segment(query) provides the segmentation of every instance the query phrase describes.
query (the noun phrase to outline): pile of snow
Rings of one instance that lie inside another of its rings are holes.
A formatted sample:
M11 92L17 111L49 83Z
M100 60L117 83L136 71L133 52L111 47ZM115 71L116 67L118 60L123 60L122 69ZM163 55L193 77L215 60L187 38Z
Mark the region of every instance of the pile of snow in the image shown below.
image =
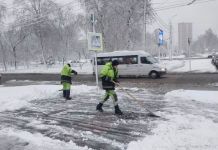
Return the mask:
M22 148L24 150L71 150L75 149L84 150L92 150L87 147L88 146L82 147L77 146L74 142L70 141L71 142L66 142L50 138L43 135L39 133L31 133L26 131L22 131L14 129L9 128L5 128L1 130L0 131L0 135L3 136L5 136L5 138L10 137L10 139L6 139L4 142L4 139L0 141L1 148L0 149L4 150L9 149L14 149L14 147L9 143L12 142L17 142L17 148L19 144Z
M190 65L191 63L191 70L190 69L189 60L181 60L165 61L161 62L164 63L169 73L170 72L187 72L192 71L190 72L216 72L216 69L214 65L212 65L211 60L212 59L192 59Z
M180 89L182 90L178 90L172 91L170 92L165 95L169 100L173 99L175 100L179 100L181 98L184 100L192 100L201 102L206 103L218 103L218 92L216 91L200 91L190 90L186 90Z
M132 142L128 145L128 149L126 150L183 150L187 149L194 150L213 150L218 149L218 143L217 145L218 136L216 132L214 132L218 130L218 125L216 124L212 121L201 117L189 115L185 116L175 115L167 116L167 118L170 119L167 123L162 122L157 128L153 130L153 135L145 137L142 141Z
M212 103L217 106L214 110L206 113L210 114L215 117L218 112L216 108L218 107L216 98L218 97L218 91L196 91L176 90L166 94L166 100L169 104L176 104L168 107L166 112L160 113L160 116L165 116L163 117L167 119L163 121L156 121L157 127L152 131L153 133L152 135L148 135L142 140L130 142L128 146L127 150L134 150L138 149L143 150L176 150L174 149L181 150L187 149L194 150L213 150L218 149L218 136L216 132L214 132L218 130L218 123L212 119L215 119L198 114L191 114L182 109L185 105L181 105L184 103L197 101L205 104ZM192 108L192 111L196 112L198 111L194 109L200 109L196 107L197 108ZM180 104L178 106L177 102Z
M181 60L172 60L174 61L164 60L166 61L161 61L162 66L167 69L167 72L173 72L173 70L180 68L185 66L185 61Z

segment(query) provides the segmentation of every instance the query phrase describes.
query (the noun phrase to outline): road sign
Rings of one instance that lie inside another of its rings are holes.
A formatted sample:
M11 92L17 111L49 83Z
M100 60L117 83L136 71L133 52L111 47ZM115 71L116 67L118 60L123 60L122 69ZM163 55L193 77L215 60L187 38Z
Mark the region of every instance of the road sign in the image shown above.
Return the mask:
M88 48L89 50L98 51L102 51L103 49L102 34L100 33L89 32L88 35Z
M159 40L158 45L160 45L158 46L163 45L163 30L159 29Z

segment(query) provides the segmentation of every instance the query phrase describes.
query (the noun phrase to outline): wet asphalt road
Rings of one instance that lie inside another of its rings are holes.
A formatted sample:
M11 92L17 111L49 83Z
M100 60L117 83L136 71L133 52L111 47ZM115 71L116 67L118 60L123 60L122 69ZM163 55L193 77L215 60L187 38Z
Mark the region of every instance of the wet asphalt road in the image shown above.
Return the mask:
M134 87L146 88L146 89L159 92L164 93L170 90L177 89L186 89L207 90L218 90L218 86L212 86L216 83L218 83L218 72L216 73L180 73L168 74L158 79L151 79L147 77L143 77L137 78L134 77L130 78L120 78L119 80L123 86ZM43 83L48 84L50 83L55 84L59 84L60 76L59 74L37 74L27 73L25 74L2 74L2 78L0 83L6 85L10 86L16 85L37 84L41 84ZM92 75L79 75L77 76L73 76L72 80L73 80L74 84L80 84L95 85L95 77ZM17 82L7 82L11 80L17 80ZM23 82L23 80L29 80L29 82Z
M31 101L31 106L14 111L7 111L0 113L0 128L9 127L17 130L26 131L32 133L39 133L47 137L67 142L72 141L81 146L86 146L98 150L115 150L126 149L128 143L140 139L149 134L156 125L154 124L155 120L164 120L164 118L152 118L148 116L145 107L148 108L154 112L162 112L168 105L164 100L164 94L169 91L179 89L206 90L218 90L218 86L214 86L218 81L218 74L203 73L205 74L169 74L162 78L154 80L147 78L121 78L120 83L140 101L134 101L126 95L125 91L120 89L117 91L120 105L126 116L122 118L113 115L113 107L111 102L106 103L104 106L105 114L96 113L95 108L102 95L93 90L90 94L75 95L73 100L67 101L61 98L61 92L60 96L54 99L44 99ZM6 86L24 85L33 84L59 84L59 75L51 74L42 75L42 74L6 74L2 76L2 84ZM93 76L82 75L73 77L74 85L79 84L95 85L95 79ZM16 143L16 141L9 141L18 147L14 146L10 150L18 150L22 149L29 144L27 143ZM38 122L36 124L32 124L33 120ZM22 80L30 80L28 82ZM16 79L16 81L9 81Z

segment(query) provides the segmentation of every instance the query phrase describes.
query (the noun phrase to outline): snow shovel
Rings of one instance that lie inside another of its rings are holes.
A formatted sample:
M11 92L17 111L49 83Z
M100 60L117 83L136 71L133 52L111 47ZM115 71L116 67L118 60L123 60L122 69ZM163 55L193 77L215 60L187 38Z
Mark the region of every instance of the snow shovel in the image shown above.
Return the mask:
M122 87L119 83L112 81L113 83L117 85L130 97L139 102L141 102L137 99L131 94ZM148 116L153 117L161 117L157 115L150 111L149 109L145 108L148 113Z

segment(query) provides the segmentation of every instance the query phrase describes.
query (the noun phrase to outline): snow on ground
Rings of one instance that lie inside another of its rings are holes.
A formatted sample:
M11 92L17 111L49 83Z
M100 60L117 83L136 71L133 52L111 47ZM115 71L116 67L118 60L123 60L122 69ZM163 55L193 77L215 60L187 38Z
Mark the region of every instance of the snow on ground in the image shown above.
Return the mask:
M63 66L62 64L57 64L47 67L46 67L43 65L35 65L28 68L23 66L19 66L18 69L14 70L14 67L10 67L7 72L14 73L60 73L61 70ZM168 72L189 72L189 60L171 60L173 61L165 60L161 60L161 64L166 68ZM217 72L215 68L211 63L211 59L192 59L191 62L191 72ZM80 74L92 74L93 72L93 67L91 63L87 62L79 65L78 63L72 64L72 68L78 72ZM0 67L0 71L3 72L3 67Z
M175 90L177 91L172 91L166 94L166 97L170 97L168 98L173 99L177 97L180 98L181 98L182 96L183 100L187 100L198 101L204 103L217 103L218 105L218 98L217 100L218 94L218 92L216 91L203 91L187 90Z
M78 147L75 143L71 141L67 142L57 140L47 137L40 133L33 133L17 129L1 127L0 125L0 150L13 149L20 150L24 150L24 145L26 150L33 150L31 149L38 150L70 150L74 149L83 150L89 150L88 146L82 147ZM0 89L0 112L9 110L11 111L19 109L25 107L31 106L30 101L43 99L44 98L54 98L63 93L58 91L63 87L59 85L30 85L26 86L7 87L1 86ZM92 89L96 91L96 87L94 86L79 85L71 87L71 94L75 95L79 94L92 93ZM46 128L38 122L33 120L32 125L38 125L38 128ZM13 145L13 143L17 143L17 145ZM31 126L31 124L28 125Z
M208 85L216 87L218 86L218 83L215 83L211 84Z
M13 110L20 109L20 108L28 106L30 104L27 102L37 99L50 98L54 98L58 96L61 92L57 92L62 89L62 86L60 85L29 85L29 86L9 87L0 87L0 112L7 110ZM97 87L93 87L84 85L80 85L78 86L74 86L70 89L72 90L71 93L76 95L77 94L85 93L88 92L94 88L96 88Z
M62 64L58 64L45 67L47 66L39 64L37 65L33 65L28 68L25 66L18 66L18 69L15 70L14 67L8 67L7 70L8 73L60 73L61 70L63 66ZM72 64L72 68L78 72L80 74L92 74L93 72L93 68L91 63L85 63L81 64L75 63L76 64ZM0 72L4 72L6 71L3 71L3 67L0 67Z
M143 150L182 150L186 149L197 150L213 150L218 149L218 136L216 132L218 129L218 121L217 117L218 111L218 99L214 99L218 97L218 91L205 91L183 90L177 90L166 93L164 101L166 103L166 107L160 112L156 112L164 119L158 119L154 122L158 126L151 131L153 134L147 134L143 140L133 141L128 144L128 150L134 150L138 149ZM0 87L0 111L13 110L19 109L23 107L28 107L30 101L42 98L46 98L58 97L56 96L62 92L57 92L62 87L59 85L33 85L29 86L9 87ZM8 137L12 140L19 140L20 145L25 145L26 141L28 143L24 150L36 149L37 150L46 149L63 150L78 149L83 150L89 147L79 147L71 141L67 142L64 142L47 137L39 133L32 133L25 131L5 127L0 129L0 140L4 142L3 136ZM92 94L93 90L96 90L96 86L76 85L73 86L71 91L73 95ZM11 143L6 143L4 149L10 149ZM36 125L41 123L31 122ZM131 90L138 90L136 88ZM7 142L11 140L5 140Z
M167 69L168 72L190 72L188 71L195 72L216 72L215 65L214 67L211 63L211 59L194 59L192 60L191 61L191 69L190 71L189 64L189 60L176 60L170 61L166 60L162 61L162 62Z
M2 144L0 149L3 150L11 149L22 150L65 150L92 150L87 147L80 147L71 141L67 142L68 143L58 140L52 139L48 137L46 137L39 133L31 133L26 131L22 131L9 128L5 128L1 130L0 131L0 135L3 136L7 137L10 136L10 139L4 139L0 137L1 142ZM19 144L15 145L11 144L15 141ZM2 142L5 142L4 145Z
M134 150L138 149L143 150L189 150L213 150L218 149L218 136L216 132L214 132L218 130L218 121L217 117L218 111L218 100L216 99L218 95L218 91L201 91L179 90L169 92L165 96L165 101L169 102L165 111L159 113L167 120L163 121L157 121L158 127L153 130L153 135L148 135L142 140L131 142L128 146L128 150Z

